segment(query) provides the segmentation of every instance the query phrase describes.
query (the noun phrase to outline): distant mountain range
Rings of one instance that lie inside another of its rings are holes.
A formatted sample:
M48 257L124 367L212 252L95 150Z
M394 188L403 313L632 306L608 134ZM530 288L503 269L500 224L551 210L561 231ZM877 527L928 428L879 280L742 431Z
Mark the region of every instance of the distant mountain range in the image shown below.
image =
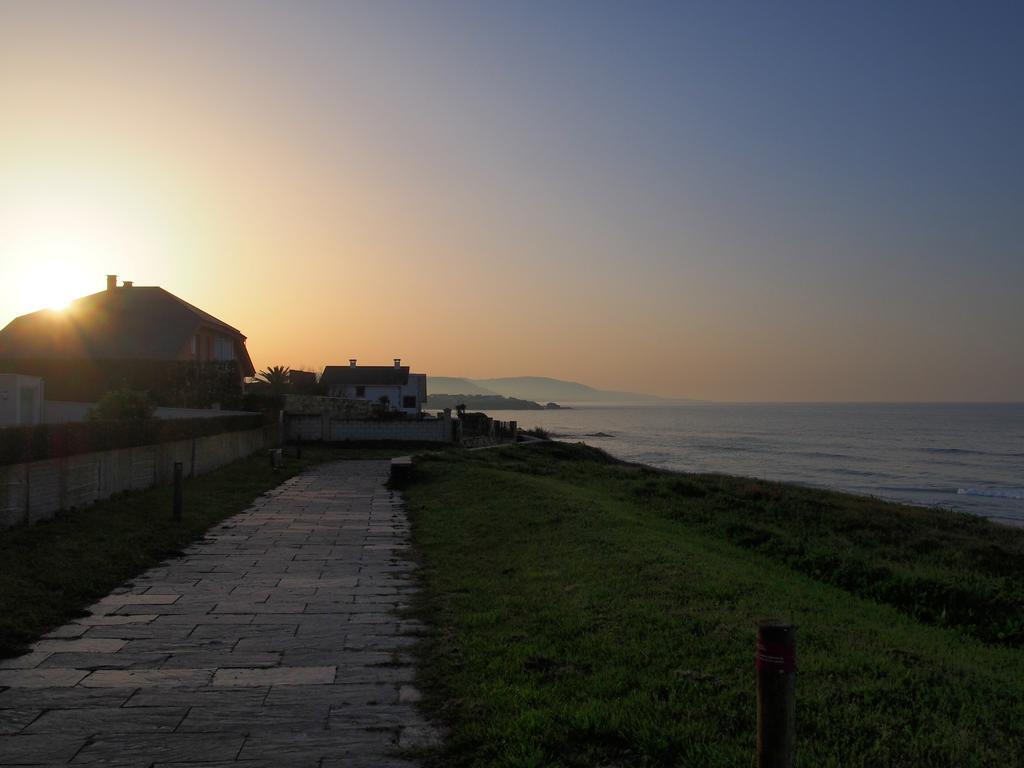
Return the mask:
M681 402L679 401L641 393L599 390L580 383L545 377L520 377L481 379L435 376L428 376L428 394L498 395L532 401L544 404L548 402L567 403L577 402L658 403Z

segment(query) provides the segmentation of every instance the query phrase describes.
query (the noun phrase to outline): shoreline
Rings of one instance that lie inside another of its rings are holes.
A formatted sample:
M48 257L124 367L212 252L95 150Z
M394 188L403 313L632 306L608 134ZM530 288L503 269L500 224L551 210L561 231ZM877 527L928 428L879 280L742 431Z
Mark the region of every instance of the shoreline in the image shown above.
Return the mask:
M723 477L733 479L777 484L809 490L843 494L862 499L890 504L901 505L917 509L927 509L989 521L995 524L1015 529L1024 529L1024 518L982 514L950 507L869 493L805 481L783 480L717 471L697 472L681 469L673 469L621 458L605 448L591 444L584 440L565 440L569 436L550 433L549 442L560 442L568 445L581 444L595 450L600 451L621 464L638 467L654 472L682 475ZM614 437L610 435L596 433L591 436Z
M521 427L542 427L558 440L581 440L606 449L625 459L683 471L712 472L775 480L869 496L896 502L963 512L1014 527L1024 525L1024 482L1019 434L1024 434L1024 407L1019 404L890 405L774 404L762 406L715 405L700 409L684 408L661 409L657 415L645 407L583 408L563 413L518 414Z

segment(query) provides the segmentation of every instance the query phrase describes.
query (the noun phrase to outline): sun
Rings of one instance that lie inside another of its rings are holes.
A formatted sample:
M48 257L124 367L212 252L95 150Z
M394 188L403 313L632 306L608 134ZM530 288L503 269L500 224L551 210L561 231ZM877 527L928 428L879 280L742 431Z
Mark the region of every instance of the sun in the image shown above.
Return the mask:
M99 277L90 280L80 265L63 261L54 261L37 264L24 271L20 280L20 290L23 306L39 309L65 310L74 299L95 291L90 289L99 285Z
M1 303L18 315L42 309L61 309L77 298L102 289L104 274L114 271L112 262L122 247L124 223L132 221L85 184L54 177L22 184L0 197L0 259L4 264L4 294Z

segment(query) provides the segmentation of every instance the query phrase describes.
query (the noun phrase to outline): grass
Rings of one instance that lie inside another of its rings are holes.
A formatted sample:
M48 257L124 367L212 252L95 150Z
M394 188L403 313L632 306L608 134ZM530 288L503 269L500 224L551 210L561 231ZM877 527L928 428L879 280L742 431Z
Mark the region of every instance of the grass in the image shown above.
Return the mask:
M383 458L401 454L401 448L337 448L305 444L301 461L294 457L294 449L289 448L285 468L274 472L263 452L183 483L184 519L176 523L171 520L172 488L166 487L124 493L84 509L64 513L47 521L0 531L0 658L20 654L44 632L84 614L83 609L117 586L180 551L220 521L247 508L256 497L304 469L327 460L342 458Z
M798 626L798 764L802 766L983 766L1024 764L1024 657L1014 616L986 612L1020 596L1024 533L955 514L737 478L667 474L619 464L591 448L554 444L420 458L406 492L425 589L415 610L434 627L419 648L425 704L450 726L451 736L438 766L727 766L754 765L755 703L753 652L755 620L767 616L791 617Z

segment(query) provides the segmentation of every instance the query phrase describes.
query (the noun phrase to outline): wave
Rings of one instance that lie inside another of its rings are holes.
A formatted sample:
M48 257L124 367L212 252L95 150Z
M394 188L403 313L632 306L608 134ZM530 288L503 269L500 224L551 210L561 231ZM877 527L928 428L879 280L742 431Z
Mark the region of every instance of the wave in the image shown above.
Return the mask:
M953 489L919 486L907 486L898 485L894 486L878 486L876 490L889 493L894 493L923 495L925 494L930 495L953 494Z
M881 479L885 479L892 478L892 475L871 470L861 470L849 468L835 468L828 471L834 474L845 476L860 477L867 477Z
M865 457L857 456L849 454L835 453L824 451L792 451L789 455L802 458L812 458L831 459L846 460L863 461Z
M1024 500L1024 489L987 489L957 488L957 495L978 496L996 498L1002 498L1018 500Z
M959 455L984 456L1006 458L1017 458L1024 457L1024 453L1018 452L1011 452L991 451L956 448L924 448L920 449L925 453L943 455Z

